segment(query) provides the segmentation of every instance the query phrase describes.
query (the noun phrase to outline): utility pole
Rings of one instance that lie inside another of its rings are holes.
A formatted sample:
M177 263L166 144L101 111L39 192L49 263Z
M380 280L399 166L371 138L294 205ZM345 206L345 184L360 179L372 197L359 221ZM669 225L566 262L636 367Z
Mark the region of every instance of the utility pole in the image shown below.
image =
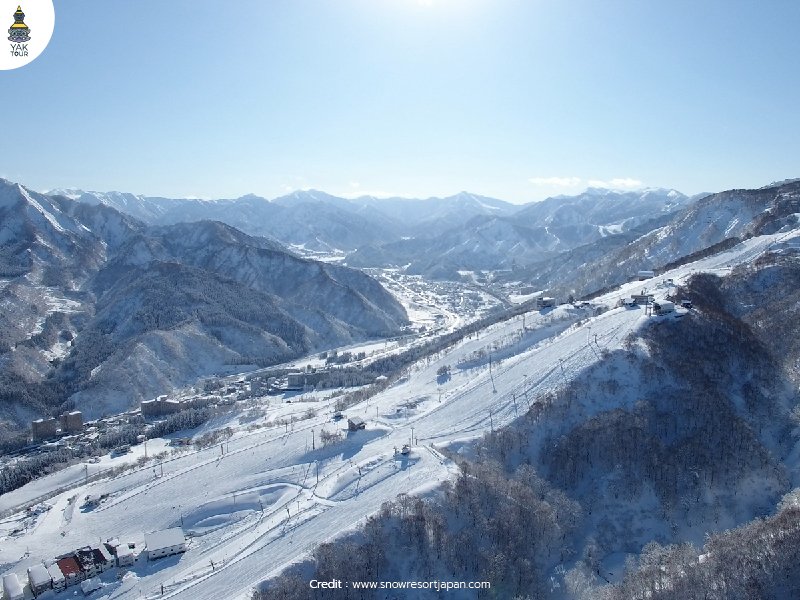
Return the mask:
M312 450L315 450L315 433L313 429L312 430Z
M493 418L491 410L489 411L490 419L490 423L491 431L493 434Z
M493 378L492 368L491 353L489 355L489 364L490 378L492 385L492 389L493 393L497 393Z
M414 443L414 429L412 426L411 431L411 444L413 447Z

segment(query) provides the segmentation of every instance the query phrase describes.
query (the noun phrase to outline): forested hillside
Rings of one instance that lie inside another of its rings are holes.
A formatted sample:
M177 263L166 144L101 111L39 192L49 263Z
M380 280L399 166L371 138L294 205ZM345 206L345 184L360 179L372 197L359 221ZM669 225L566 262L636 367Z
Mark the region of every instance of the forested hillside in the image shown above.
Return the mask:
M459 475L437 492L420 499L403 498L388 504L355 535L319 548L310 562L269 583L255 595L263 599L350 598L345 591L312 592L307 585L308 578L385 581L491 581L491 591L461 593L462 598L794 598L800 583L792 568L800 554L796 496L800 481L800 399L796 391L796 340L800 332L800 321L777 312L800 291L800 256L774 253L725 277L698 274L676 293L693 299L696 308L683 318L656 318L629 336L622 350L611 352L595 347L602 359L556 393L534 399L530 411L509 426L486 435L478 444L451 447L449 456L459 464ZM392 590L397 598L437 598L436 592ZM383 598L379 593L363 592L362 598Z

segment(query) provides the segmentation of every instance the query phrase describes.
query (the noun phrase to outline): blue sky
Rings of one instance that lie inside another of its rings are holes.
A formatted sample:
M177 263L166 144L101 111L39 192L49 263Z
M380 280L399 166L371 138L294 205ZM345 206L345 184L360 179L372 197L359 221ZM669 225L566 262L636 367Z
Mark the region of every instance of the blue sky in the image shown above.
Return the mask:
M369 193L423 197L469 191L520 203L559 193L577 193L593 182L619 187L670 186L688 193L761 185L800 174L800 1L612 0L248 0L220 3L201 0L127 1L55 0L56 24L51 44L35 62L14 71L0 71L0 175L38 189L74 187L176 197L234 198L249 192L273 198L294 189L315 188L342 195ZM0 0L9 22L19 0Z

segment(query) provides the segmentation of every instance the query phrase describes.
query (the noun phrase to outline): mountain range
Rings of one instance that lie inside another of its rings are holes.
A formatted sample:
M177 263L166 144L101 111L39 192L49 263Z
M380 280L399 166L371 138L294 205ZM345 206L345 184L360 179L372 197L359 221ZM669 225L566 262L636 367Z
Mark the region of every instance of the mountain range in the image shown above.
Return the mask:
M640 230L644 225L693 203L698 197L689 197L674 190L649 189L633 192L623 192L591 188L576 197L561 196L522 206L512 214L483 214L474 216L462 224L451 228L432 238L415 238L379 245L367 245L348 255L346 262L349 266L364 267L404 266L406 272L441 279L458 279L458 271L510 269L534 263L606 237Z
M518 205L466 192L443 198L414 199L398 198L379 199L371 196L348 199L313 190L295 192L271 201L252 195L230 200L169 199L112 192L107 193L66 190L55 191L86 204L110 206L150 224L170 224L211 219L223 222L252 235L271 238L304 254L323 253L346 257L345 264L355 267L404 267L408 273L443 279L458 279L458 271L507 269L534 263L606 237L629 232L657 218L676 212L702 196L689 197L674 190L653 189L625 192L591 188L579 195L554 197L540 202Z
M397 333L408 321L404 309L379 283L357 270L302 258L271 239L251 236L216 220L152 226L103 202L79 202L64 196L39 194L21 185L0 179L0 371L0 418L16 422L76 404L90 416L115 411L218 370L227 363L270 365L319 349Z
M4 180L0 186L0 306L0 403L6 407L5 418L16 421L74 404L91 413L100 413L176 387L230 363L272 364L319 349L398 332L408 321L399 303L373 279L353 267L392 266L431 278L456 279L462 270L507 270L499 279L521 282L560 296L580 296L627 281L639 269L657 269L688 256L732 244L750 236L795 226L800 212L800 182L790 180L755 190L731 190L698 198L659 188L624 193L598 189L519 206L464 192L448 198L419 200L362 198L351 200L319 192L298 192L270 201L250 195L236 200L180 200L69 190L43 195ZM301 257L303 251L337 252L340 259L345 248L354 248L340 265Z
M678 212L649 221L625 233L612 235L593 243L585 244L551 258L533 263L507 276L508 280L521 280L541 289L549 289L557 294L579 296L624 283L639 270L656 270L684 257L735 244L752 236L775 233L797 227L800 211L800 180L792 180L753 190L730 190L706 196L698 201L689 203Z
M109 206L149 224L169 224L207 220L221 221L249 234L275 239L300 251L321 252L348 252L367 244L378 244L399 240L404 237L429 237L466 222L473 216L485 214L510 215L521 207L509 203L463 192L451 197L414 200L399 198L378 199L368 196L350 200L314 190L294 192L271 201L252 194L229 200L168 199L115 192L86 192L79 190L67 189L48 192L53 195L62 195L86 204Z

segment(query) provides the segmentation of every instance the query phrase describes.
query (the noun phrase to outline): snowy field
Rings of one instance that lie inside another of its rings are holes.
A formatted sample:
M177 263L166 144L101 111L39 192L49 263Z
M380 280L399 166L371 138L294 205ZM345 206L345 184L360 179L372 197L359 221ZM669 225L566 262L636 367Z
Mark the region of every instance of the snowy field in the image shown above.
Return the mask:
M629 332L658 317L646 317L642 308L616 308L617 301L645 287L658 298L668 294L667 278L679 283L695 271L727 272L733 266L753 260L777 241L786 244L786 234L756 237L729 251L679 268L649 281L629 284L592 302L593 307L604 304L609 310L595 317L592 308L578 309L566 306L525 315L525 332L522 317L486 329L447 352L414 365L407 376L377 396L346 411L348 417L359 416L367 421L367 429L348 434L343 442L329 448L320 447L320 432L346 429L346 419L334 423L324 404L316 402L318 416L286 426L251 430L233 418L214 427L231 426L236 434L224 445L175 456L156 471L153 464L67 491L48 500L52 508L30 517L20 513L0 522L0 571L16 573L25 581L25 568L79 547L115 537L141 550L146 532L182 525L191 536L186 554L149 563L142 556L120 581L114 568L102 576L105 586L91 595L92 599L177 598L190 600L246 598L255 585L308 554L315 545L351 529L398 494L426 491L452 475L455 469L435 448L477 438L491 428L501 428L523 413L536 396L556 389L600 359L601 351L618 349ZM26 502L86 474L80 465L32 483L0 500L5 507ZM281 404L267 408L263 421L305 406ZM80 505L87 494L109 496L93 510ZM106 457L91 469L105 469L117 459ZM437 369L446 365L452 369L449 378L437 377ZM408 457L394 453L405 444L413 445ZM164 447L151 440L151 452ZM28 529L11 534L24 521ZM487 354L492 351L491 372Z

